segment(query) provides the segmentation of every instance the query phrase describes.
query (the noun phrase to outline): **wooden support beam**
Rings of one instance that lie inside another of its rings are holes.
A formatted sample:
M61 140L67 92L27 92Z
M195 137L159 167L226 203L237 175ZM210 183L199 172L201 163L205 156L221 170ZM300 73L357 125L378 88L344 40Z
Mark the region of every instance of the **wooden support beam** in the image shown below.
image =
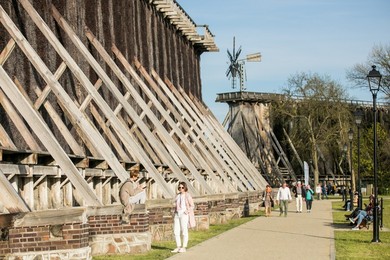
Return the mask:
M196 109L189 98L184 96L185 94L179 92L179 90L167 79L165 79L166 85L170 89L165 91L173 94L172 98L176 98L179 102L178 102L182 107L181 111L186 111L188 114L188 118L192 119L194 123L193 127L199 128L199 135L205 137L205 143L208 138L211 143L211 149L215 150L219 155L224 165L228 168L229 176L235 181L234 175L237 174L240 178L241 182L245 182L245 185L249 188L247 184L246 178L248 177L246 173L246 169L237 163L234 158L229 155L226 147L221 146L221 143L225 143L223 139L216 131L213 126L205 124L202 120L205 120L204 116ZM252 184L255 188L259 189L260 187L258 183L254 178L250 178Z
M99 52L107 63L124 85L132 94L133 98L137 100L137 104L141 107L155 126L161 139L163 139L166 149L171 150L171 154L176 154L180 159L192 172L197 180L204 185L205 190L209 193L214 193L210 187L198 173L196 168L192 162L188 158L177 144L167 132L167 131L160 123L156 117L123 73L110 57L98 41L93 36L91 32L87 32L87 36L95 47ZM165 120L172 120L165 115L165 111L161 108L161 104L157 101L156 103L156 98L148 92L148 88L133 69L120 51L114 45L112 49L114 53L125 68L136 81L137 83L148 96L153 103L158 109L160 113L162 113ZM175 163L171 163L171 158L167 157L165 161L172 169L177 167ZM160 156L164 156L164 153L159 153ZM175 171L175 173L181 175L180 172ZM174 123L169 126L174 127ZM179 135L179 131L175 133ZM183 138L182 142L186 142ZM187 142L187 149L189 146ZM159 148L161 151L163 148ZM192 188L192 185L188 186Z
M56 139L42 118L30 105L21 93L17 91L17 88L4 70L0 66L0 85L4 92L12 99L19 111L24 117L24 118L47 149L53 156L59 164L65 170L72 180L72 182L80 191L85 197L91 205L100 205L100 203L92 192L90 192L83 184L84 180L78 176L77 170L69 159ZM1 19L3 19L3 14L1 14Z
M0 123L0 144L1 146L13 149L17 149L16 145L14 143L10 137L7 132ZM0 161L2 161L2 153L0 153Z
M148 159L140 146L127 134L126 127L122 125L111 109L102 97L96 90L91 83L59 41L44 22L39 16L27 0L20 0L21 3L35 23L65 62L74 75L93 98L96 103L105 115L107 119L111 120L112 125L116 130L118 135L125 144L127 149L133 149L133 153L137 154L137 159L149 168L150 172L156 171L152 164ZM105 142L99 145L100 141L104 141L100 135L95 140L90 140L98 146L105 159L110 163L110 167L117 173L119 178L123 181L125 181L126 175L123 171L124 170ZM86 58L95 60L66 22L56 10L54 6L52 6L54 16L61 27L66 27L66 33L73 35L69 38L74 41L81 52ZM167 187L159 175L155 174L155 178L163 188L165 196L170 197L174 197L174 192ZM91 137L94 133L99 134L94 129L90 129L86 131ZM100 78L106 78L107 76L103 71L103 74L98 73ZM89 60L91 66L95 66L96 61L93 63ZM115 86L115 91L119 91ZM129 106L126 100L125 103ZM69 107L74 103L72 102Z
M224 192L228 192L228 188L230 187L230 192L237 191L235 187L229 182L226 175L218 162L214 158L213 154L210 154L211 150L205 147L198 138L199 136L199 132L194 133L194 132L183 118L186 118L187 114L183 116L179 114L180 109L176 109L173 105L161 90L162 88L167 87L161 85L162 81L158 81L159 85L157 85L146 71L137 60L135 62L136 66L144 78L148 81L149 85L155 92L159 98L165 105L173 115L173 116L183 128L183 129L190 137L194 143L192 144L188 141L188 137L183 134L182 130L178 128L168 113L162 113L163 107L156 104L156 106L165 117L172 128L174 133L177 134L187 147L191 153L198 161L206 173L211 176L215 176L214 172L210 167L217 168L218 173L223 177L226 182L223 183L217 178L213 180L218 184L219 189ZM155 98L148 88L143 91L149 94L151 101ZM178 108L181 105L174 99L170 99ZM245 190L241 183L238 183L241 189ZM159 105L159 101L155 100Z
M43 179L47 177L47 175L44 175L40 176L38 180L37 180L33 183L33 187L36 188L36 186L40 184Z
M51 89L49 85L46 85L43 91L42 90L41 92L39 88L39 94L37 93L38 91L36 90L35 90L38 96L38 97L34 104L35 109L38 110L45 101L47 97L51 91ZM62 75L64 73L67 66L66 65L63 61L61 64L54 74L54 77L58 80ZM36 89L38 89L37 87Z
M155 137L150 133L149 129L142 120L139 119L137 114L116 87L115 85L103 70L95 59L66 22L54 7L52 6L53 15L59 25L64 29L66 33L70 35L70 38L79 49L81 54L84 56L95 71L103 81L106 86L122 105L128 114L132 119L141 129L144 134L148 136L149 142L156 141ZM124 133L124 127L116 117L112 117L112 112L109 108L106 103L100 102L101 97L99 96L93 99L99 104L100 108L110 115L106 117L113 120L112 126L117 128L119 136L124 139L126 143L137 145L129 136ZM158 141L154 144L161 152L160 156L166 156L168 161L170 158L161 150L162 144ZM142 105L145 104L143 99L142 99L137 92L134 96L138 105ZM160 133L165 134L163 127L159 132ZM181 149L174 151L177 153L182 153ZM157 128L161 127L159 123L155 124ZM165 182L161 181L161 185L165 186ZM81 77L80 82L86 82ZM148 119L154 120L154 115ZM152 173L156 168L151 168ZM159 174L154 177L159 179ZM138 157L139 161L144 158ZM166 144L171 146L176 144ZM202 183L202 178L198 180ZM133 91L129 87L128 90ZM167 186L165 190L169 190ZM194 189L193 193L197 193ZM72 69L73 66L68 66ZM191 186L188 187L191 191ZM106 107L108 109L102 109ZM169 138L167 141L169 143Z
M120 159L125 161L129 161L131 160L127 153L126 153L122 147L122 145L118 140L109 127L105 124L104 120L101 116L96 107L92 104L90 106L91 115L92 114L99 125L111 143L114 147L120 157Z
M70 132L67 127L50 103L44 99L42 101L46 110L50 116L67 143L72 150L75 155L81 156L85 156L84 152L73 136ZM17 86L19 90L30 103L32 104L32 103L28 95L25 91L25 90L17 78L15 76L14 82L16 86ZM46 89L51 87L47 86L46 85L44 92L47 92L43 95L41 91L37 86L34 90L37 95L38 95L40 99L42 96L47 96L49 92ZM39 102L35 102L34 107L36 111L38 111L37 104L42 104ZM57 75L56 78L58 79Z
M6 208L9 213L25 212L29 212L31 210L28 206L11 184L1 169L0 170L0 188L1 192L0 201L4 208Z
M8 115L9 117L15 125L21 135L31 150L40 151L42 150L39 145L35 140L32 134L28 128L25 124L23 120L17 112L12 104L9 100L5 95L3 91L4 90L0 90L0 103Z
M229 134L225 131L221 125L211 112L207 109L203 103L194 97L190 97L182 88L179 88L179 93L196 114L197 116L207 129L208 134L211 136L215 136L219 141L217 149L225 151L226 153L232 160L237 166L241 170L245 171L245 174L249 174L254 182L257 183L260 190L265 188L266 182L258 171L234 141Z
M220 156L215 148L217 146L216 141L211 138L206 138L203 130L199 126L200 122L196 122L197 120L194 115L190 115L187 111L190 109L183 100L180 100L180 96L174 94L173 91L177 91L174 86L171 85L171 91L168 87L162 80L155 71L152 71L152 74L159 84L159 88L154 89L157 92L165 91L164 92L175 105L177 109L177 113L181 113L187 122L183 122L184 126L188 123L190 125L186 127L188 133L195 132L196 136L192 135L190 136L195 140L202 140L202 144L198 143L199 147L204 145L208 149L203 153L211 152L210 158L214 158L215 161L210 162L214 165L220 165L223 169L216 172L227 182L231 181L226 179L224 171L226 171L237 183L242 190L246 189L241 185L245 178L241 173L240 175L240 169L236 168L232 161L231 161L229 157L225 156L226 159ZM241 180L238 180L235 176L235 174L238 174ZM172 112L176 108L171 108ZM164 95L162 92L159 96Z
M3 66L6 61L11 54L14 49L14 48L16 45L14 40L12 39L10 39L5 47L0 54L0 65Z
M67 104L64 107L73 118L76 123L83 131L92 144L103 156L110 163L110 167L115 171L117 175L122 181L126 181L126 174L123 168L101 135L97 131L83 113L82 115L69 96L58 82L50 71L14 24L2 8L1 9L1 20L4 26L11 35L17 42L18 45L28 58L40 74L47 84L51 86L60 102ZM51 43L54 48L61 53L66 60L68 68L70 64L76 74L82 74L82 72L71 58L64 48L39 15L33 8L28 0L20 0L21 3L35 23L41 30ZM90 193L84 197L94 206L98 202L91 198L93 197L96 199L87 187L82 187L83 185L78 183L84 183L84 179L82 182L75 181L71 176L72 182L81 192ZM66 173L69 174L73 173L75 168L71 171L67 170ZM85 79L81 81L85 84ZM69 165L69 167L74 167L73 165Z

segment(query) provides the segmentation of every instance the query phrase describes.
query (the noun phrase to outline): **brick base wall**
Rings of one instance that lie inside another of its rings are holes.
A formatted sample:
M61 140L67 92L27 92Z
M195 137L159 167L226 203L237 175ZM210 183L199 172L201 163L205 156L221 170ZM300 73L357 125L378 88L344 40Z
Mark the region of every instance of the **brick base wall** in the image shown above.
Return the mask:
M174 210L171 200L153 200L144 205L137 205L131 215L124 215L122 205L115 205L98 208L83 207L60 210L39 211L22 214L16 214L0 215L0 259L92 259L92 255L119 254L130 254L147 252L151 247L151 241L173 240L173 216ZM209 228L210 224L225 223L230 219L242 217L246 209L252 212L258 210L261 199L261 192L246 192L248 193L224 194L212 195L194 198L195 208L196 230L205 230Z

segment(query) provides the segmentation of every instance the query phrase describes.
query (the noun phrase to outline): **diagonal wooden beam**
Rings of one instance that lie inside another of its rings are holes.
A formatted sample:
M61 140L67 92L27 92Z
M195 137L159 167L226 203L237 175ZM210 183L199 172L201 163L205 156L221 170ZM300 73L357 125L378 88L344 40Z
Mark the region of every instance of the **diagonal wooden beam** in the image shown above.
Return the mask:
M187 103L191 105L202 121L210 130L210 134L215 134L219 137L221 148L227 152L231 158L234 158L234 162L240 165L239 169L245 169L246 173L252 176L252 177L259 185L260 189L264 189L267 183L258 171L231 137L223 128L222 126L215 117L204 104L195 97L192 96L191 93L187 94L182 88L179 88L179 91L183 98L187 100Z
M234 173L227 167L223 169L224 163L218 161L218 156L215 151L213 146L209 144L209 142L203 138L204 136L194 123L192 123L189 116L181 105L173 96L165 85L153 70L152 74L157 81L156 83L136 59L135 64L145 79L149 82L149 86L153 89L159 98L169 110L188 136L194 141L194 148L198 149L200 153L194 153L194 156L200 156L203 161L200 165L206 165L205 169L211 171L211 167L216 170L216 171L224 181L224 183L220 183L216 181L216 183L223 186L228 184L232 191L237 192L237 188L233 186L231 181L225 172L229 172L229 176L231 176L242 191L246 190L241 181L237 179ZM167 95L171 98L169 101ZM181 131L178 128L177 131Z
M74 153L76 155L81 156L85 156L84 152L68 129L52 106L51 106L49 102L45 101L44 106L46 110L51 117L53 121L56 125L58 129ZM32 103L28 95L23 87L16 77L15 76L14 82L15 84L26 99L27 100L32 104ZM41 93L39 88L37 87L34 89L38 96ZM35 104L33 108L37 111L39 110L35 108Z
M103 156L105 160L109 163L111 168L120 179L124 182L128 177L128 175L103 138L96 129L90 122L85 115L80 112L73 101L58 82L39 56L31 46L10 18L0 5L0 21L8 32L17 43L20 48L39 73L49 86L51 86L60 103L63 103L63 107L83 131L90 142ZM23 1L24 4L28 5L31 16L39 20L42 25L44 22L32 7L28 1ZM48 29L46 24L46 29Z
M166 148L172 150L171 154L176 154L180 159L183 162L184 166L188 168L196 179L208 193L214 193L209 185L205 182L204 177L200 175L198 171L192 162L188 158L177 144L172 138L167 131L161 124L153 113L146 105L146 104L123 73L112 60L104 49L99 49L101 54L103 58L110 67L121 81L127 88L132 94L133 98L137 99L137 102L144 110L148 117L156 127L158 131L158 135L164 140ZM142 87L143 90L147 89L144 82L140 78L121 53L114 45L112 48L114 53L125 68L131 75L136 81L138 85ZM166 162L173 170L176 165L169 165L169 161ZM161 114L165 111L158 109ZM152 101L154 105L158 104L154 101L156 100ZM95 48L98 44L95 40ZM168 118L164 116L164 120L168 120ZM152 99L152 96L147 96L151 99Z
M107 137L118 153L122 160L127 161L131 161L127 154L122 147L121 142L120 144L116 137L112 132L110 128L106 126L104 120L98 111L96 107L92 104L90 106L90 110L95 119L100 126L103 131L106 135Z
M175 193L167 185L164 180L144 153L142 149L126 132L125 128L116 117L108 105L96 90L86 76L78 66L47 25L32 6L28 0L20 0L20 2L31 18L46 38L61 57L75 76L105 114L107 118L113 121L112 124L116 129L118 134L125 144L127 149L133 149L134 153L138 155L137 158L153 176L160 186L165 197L173 197ZM40 75L46 80L50 82L49 84L56 89L55 93L60 98L68 101L67 108L77 119L77 121L85 133L87 133L91 143L96 146L115 173L123 182L128 178L128 174L124 169L105 141L95 128L90 123L83 113L82 115L73 102L64 91L56 81L52 82L53 75L49 72L47 68L39 58L40 57L32 50L24 53L29 57L30 52L35 53L36 59L29 59L32 63L37 65L37 59L45 68L45 70L40 70ZM24 44L26 41L25 39L19 46Z
M1 193L0 200L2 205L7 209L9 213L27 212L31 211L27 204L25 202L9 181L1 169L0 170L0 187Z
M191 128L189 131L194 131L199 138L207 148L215 159L221 164L225 171L229 172L229 176L235 176L236 174L240 177L240 181L244 183L245 178L241 171L234 163L229 156L228 157L222 149L218 154L218 150L214 148L218 146L218 142L213 135L209 135L206 137L205 130L201 125L197 116L180 96L177 92L177 89L169 82L169 88L158 75L155 71L152 71L152 74L159 84L159 88L154 90L159 91L163 91L175 105L177 109L189 123Z
M2 65L3 66L6 61L11 54L14 49L15 45L16 45L14 40L12 39L10 39L5 47L0 54L0 65Z
M57 11L54 6L52 6L53 16L66 33L70 35L70 38L80 51L80 52L89 63L93 67L95 71L103 81L106 86L122 105L128 114L137 125L141 128L142 132L146 135L150 142L156 140L142 120L140 120L137 114L129 104L97 62L70 27ZM181 159L190 163L180 148L177 148L177 144L168 138L167 138L165 130L158 122L153 122L160 131L159 132L166 140L166 147L172 147L176 153L181 155ZM94 97L95 102L99 102L100 107L106 107L109 109L101 109L111 115L106 117L118 122L112 126L119 128L119 136L125 139L130 137L123 132L124 127L117 119L111 116L112 112L105 103L100 102L101 98L99 95ZM202 185L202 188L206 190L208 193L212 193L211 189L205 181L203 177L198 175L196 168L192 166L193 168L192 173ZM164 149L160 141L152 144L160 151L159 156L165 156L165 160L170 163L171 159L163 150ZM144 100L136 93L133 97L137 103L140 106L145 104ZM64 52L59 48L57 52L61 55L66 62L70 63L69 57L61 52ZM75 77L79 76L79 81L88 85L84 76L79 73L75 74ZM196 194L199 193L189 184L189 189ZM153 113L149 118L152 122L156 119ZM171 163L170 168L179 168L173 163ZM148 111L147 105L146 107L141 107L146 111ZM183 180L188 182L188 181L183 174ZM55 44L56 47L61 44L59 42ZM76 64L71 66L70 67L71 71ZM175 174L182 174L179 170ZM36 23L39 28L40 24ZM130 87L128 90L133 91ZM187 165L187 167L191 167L191 165ZM143 158L137 158L140 160Z
M2 66L0 66L0 86L6 94L14 103L20 113L24 118L34 132L39 138L43 144L60 166L67 174L68 177L72 182L75 187L82 195L89 205L97 206L102 205L96 196L88 187L84 179L80 175L78 171L64 151L48 127L43 119L19 91ZM0 19L3 23L4 14L2 12L3 10L0 6Z
M0 145L1 145L8 148L15 149L15 150L17 149L16 145L15 145L5 129L4 129L2 125L0 123Z
M9 117L15 125L17 129L31 150L37 151L41 151L42 150L40 146L35 140L32 134L28 128L25 124L23 120L15 109L12 103L15 104L14 102L10 102L9 100L2 90L0 90L0 103L8 115Z
M45 101L51 90L50 86L46 85L44 89L38 97L34 104L35 109L38 110L40 107ZM66 65L63 61L56 71L54 75L54 76L58 81L62 74L64 73L67 66Z
M209 123L207 119L197 108L192 102L182 89L177 89L166 77L165 81L166 85L183 106L184 110L188 112L195 121L197 125L201 130L202 133L210 139L215 148L218 152L224 161L228 162L230 168L231 166L236 174L240 174L246 177L241 179L243 180L249 177L247 175L248 168L242 166L239 159L232 156L230 150L226 145L226 140L220 134L217 128ZM251 185L248 185L260 189L261 185L252 174ZM230 139L232 138L228 135Z

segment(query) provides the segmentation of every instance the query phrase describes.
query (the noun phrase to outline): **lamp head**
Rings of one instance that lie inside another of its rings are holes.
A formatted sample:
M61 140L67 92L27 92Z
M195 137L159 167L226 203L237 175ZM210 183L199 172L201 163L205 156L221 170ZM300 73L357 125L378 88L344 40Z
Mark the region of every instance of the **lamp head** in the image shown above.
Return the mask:
M382 76L378 70L376 70L376 66L374 65L373 64L372 69L367 76L367 78L369 85L370 90L374 96L375 95L378 93L378 92L380 88L380 84L382 77Z
M361 109L357 109L354 113L355 121L356 125L360 126L361 122L362 122L363 112Z
M353 135L354 133L352 128L350 128L348 132L348 137L351 142L353 139Z
M348 147L347 144L344 144L343 148L343 152L346 153L348 151Z

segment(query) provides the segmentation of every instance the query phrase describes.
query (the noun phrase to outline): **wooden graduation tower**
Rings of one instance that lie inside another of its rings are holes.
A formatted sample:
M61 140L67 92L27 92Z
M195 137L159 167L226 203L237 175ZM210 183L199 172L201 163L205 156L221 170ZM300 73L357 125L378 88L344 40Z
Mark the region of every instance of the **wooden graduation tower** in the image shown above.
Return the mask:
M146 247L150 249L150 235L161 234L161 226L171 227L171 203L159 203L164 199L172 199L175 195L178 181L186 182L192 195L205 205L197 214L205 214L213 208L207 204L209 200L235 201L237 209L253 192L261 192L267 183L258 171L218 122L201 100L200 55L204 52L219 51L207 26L197 26L175 0L125 0L121 1L61 0L0 0L0 189L2 194L0 198L1 227L0 256L9 254L28 258L26 251L41 252L63 250L71 259L91 259L90 253L102 254L112 250L117 253L118 239L127 245L137 241L145 241ZM128 223L120 217L121 207L118 196L119 187L129 176L129 171L135 167L140 169L148 187L148 210L132 215ZM19 232L41 232L32 236L30 247L18 246L31 240L18 238ZM107 236L108 231L113 242L108 246L94 236ZM166 208L166 214L153 209L158 207ZM137 236L127 240L123 233ZM68 229L78 230L68 234ZM78 232L77 239L71 237Z
M277 138L276 137L270 124L270 108L271 100L275 100L273 94L253 92L240 91L236 92L218 94L215 102L223 102L229 104L229 111L223 123L229 133L241 149L251 161L262 173L266 180L271 184L276 187L281 184L284 180L291 180L296 181L296 177L292 167Z

